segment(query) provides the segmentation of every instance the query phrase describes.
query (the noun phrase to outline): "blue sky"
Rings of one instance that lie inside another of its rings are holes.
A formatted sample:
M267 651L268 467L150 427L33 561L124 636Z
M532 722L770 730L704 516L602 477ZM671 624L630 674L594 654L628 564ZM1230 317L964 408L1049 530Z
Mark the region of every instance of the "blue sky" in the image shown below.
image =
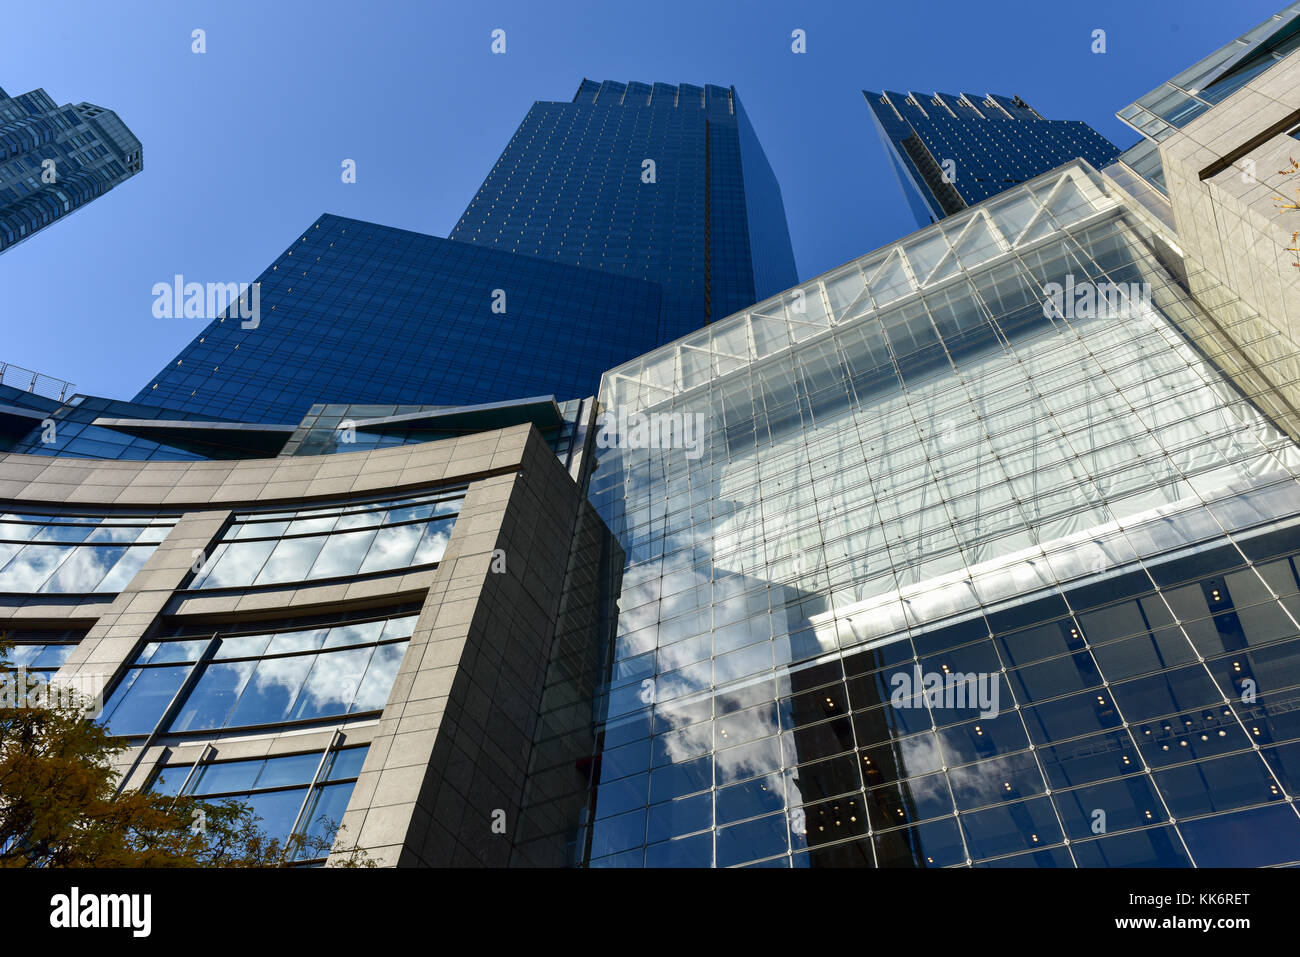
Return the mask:
M1018 93L1048 118L1085 120L1123 147L1135 141L1113 112L1275 12L1284 0L1105 0L1089 3L1043 3L1038 0L879 2L660 0L653 2L337 2L333 0L225 0L221 3L72 0L54 16L45 4L11 5L0 40L0 85L12 95L43 86L58 103L90 101L116 110L144 144L144 173L0 257L0 359L74 382L84 392L128 399L197 332L203 321L153 318L151 287L181 272L189 281L252 281L319 213L331 212L445 237L534 99L570 100L581 78L735 85L782 187L800 278L808 278L914 230L859 91L868 88ZM491 54L490 33L506 29L507 53ZM789 51L794 28L807 31L807 53ZM1091 32L1107 30L1107 53L1091 53ZM206 30L207 53L191 53L191 31ZM340 163L357 162L357 183L341 183Z

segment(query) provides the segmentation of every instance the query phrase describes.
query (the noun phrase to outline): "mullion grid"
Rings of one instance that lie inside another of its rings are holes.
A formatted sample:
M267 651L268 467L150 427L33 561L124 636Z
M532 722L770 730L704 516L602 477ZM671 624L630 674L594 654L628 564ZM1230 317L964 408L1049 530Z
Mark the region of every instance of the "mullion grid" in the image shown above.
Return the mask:
M1300 635L1300 624L1278 599L1277 595L1249 561L1239 545L1222 524L1203 496L1194 486L1187 482L1187 476L1182 473L1174 459L1168 454L1159 431L1151 430L1150 434L1163 453L1168 467L1177 471L1182 480L1193 492L1200 503L1201 510L1212 518L1219 529L1221 538L1231 544L1237 551L1240 556L1242 565L1252 569L1273 600L1291 620ZM1205 664L1205 659L1192 642L1175 610L1170 603L1165 591L1157 583L1148 566L1150 559L1145 559L1135 550L1136 563L1143 569L1152 584L1152 589L1164 605L1171 620L1179 624L1179 631L1187 642L1190 649L1204 668L1206 676L1222 696L1222 705L1229 707L1248 740L1250 736L1245 724L1232 705L1231 699L1223 694L1223 690L1218 680ZM1114 707L1121 720L1123 728L1128 735L1136 752L1141 756L1146 774L1166 813L1166 820L1173 828L1189 860L1196 864L1196 859L1178 827L1162 790L1154 780L1154 776L1145 756L1139 746L1130 723L1124 716L1123 708L1115 695L1107 692ZM1070 604L1069 594L1058 580L1056 585L1074 620L1078 620L1075 610ZM1060 321L1087 347L1086 342L1070 320L1061 316ZM1067 235L1067 241L1072 243L1077 247L1079 255L1087 257L1087 252L1079 242L1076 235L1072 233ZM1264 762L1265 770L1281 793L1285 794L1280 781L1274 774L1271 768ZM1093 662L1098 674L1104 676L1105 672L1088 645L1088 653ZM1111 512L1114 520L1118 523L1108 499L1102 499L1100 506ZM1106 367L1098 365L1100 371L1110 382L1110 373ZM1040 398L1039 405L1046 410L1049 416L1055 417L1046 404L1042 403ZM1109 281L1109 276L1099 266L1097 271ZM1127 526L1120 526L1123 536L1128 537ZM1300 817L1300 812L1292 802L1292 810ZM1112 386L1118 395L1124 395L1112 382ZM1070 434L1063 431L1066 442L1070 442ZM1130 405L1131 414L1137 415L1137 410ZM1029 388L1036 388L1031 379ZM1189 362L1188 369L1195 369ZM1108 683L1103 683L1103 687L1107 687ZM1232 813L1243 809L1234 809Z
M162 645L201 641L203 646L192 659L134 663L127 666L127 673L137 672L131 680L132 687L140 675L149 670L188 668L170 702L161 712L149 730L130 733L126 737L137 738L144 737L148 742L161 735L193 733L170 730L181 708L197 688L209 665L264 661L312 656L319 657L332 652L345 652L368 648L373 650L356 690L360 691L374 659L374 652L382 647L407 643L411 637L382 638L384 628L376 640L328 648L323 647L295 651L224 658L215 657L223 638L269 635L268 646L276 634L290 634L372 623L378 621L386 622L413 616L409 613L391 612L385 616L320 624L316 626L296 625L268 631L202 633L209 636L168 636L149 643ZM268 726L294 725L329 720L327 716L276 723ZM226 713L228 720L247 689L246 681ZM307 686L311 670L303 677L290 708L294 705ZM366 712L346 712L333 717L337 720L348 720ZM262 727L241 725L234 728L223 727L214 730L232 730ZM248 677L252 677L255 667Z
M1078 432L1077 424L1068 430L1058 421L1056 416L1051 413L1051 407L1045 403L1043 394L1040 391L1037 397L1039 406L1043 408L1050 424L1054 426L1054 439L1060 442L1066 448L1073 451L1077 441L1076 434L1083 434ZM1188 475L1176 468L1177 460L1174 460L1169 446L1165 436L1162 435L1157 441L1157 444L1162 453L1162 459L1152 461L1160 461L1166 466L1171 468L1171 476L1179 478L1186 482ZM1129 356L1128 361L1129 364L1137 364L1142 362L1142 356L1146 350L1147 344L1153 344L1157 337L1162 331L1157 327L1155 334L1148 334L1142 341L1134 340L1138 351ZM1184 367L1196 377L1201 383L1201 388L1209 388L1216 394L1221 394L1216 390L1214 390L1214 383L1205 379L1206 371L1200 363L1188 362ZM1174 401L1183 396L1191 396L1196 394L1198 386L1194 383L1182 387L1176 395L1171 398L1164 396L1161 397L1162 401L1170 402ZM1133 391L1131 387L1125 391L1121 391L1117 388L1113 394L1120 398L1120 400L1131 407ZM1085 638L1085 646L1084 650L1088 651L1088 656L1098 675L1104 675L1105 671L1101 668L1091 650L1091 645L1086 644L1086 635ZM994 321L993 326L995 333L1001 337L1006 351L1010 353L1014 356L1014 350L1010 348L1011 343L1013 340L1006 337L998 328L998 324ZM1108 372L1110 371L1107 365L1096 358L1092 349L1088 347L1088 343L1085 343L1085 353L1090 360L1098 364L1098 367ZM1143 752L1138 746L1132 731L1125 726L1125 734L1127 739L1134 750L1134 753L1141 756ZM1051 790L1047 785L1047 777L1043 772L1042 761L1042 757L1035 755L1035 761L1039 768L1039 772L1043 776L1044 790L1045 795L1050 796ZM1065 332L1072 334L1077 337L1079 334L1071 323L1060 323L1058 329L1058 334ZM1015 258L1019 263L1024 275L1031 276L1034 274L1032 269L1020 258L1020 251L1017 251ZM1100 490L1093 496L1089 499L1094 499L1096 504L1105 506L1109 511L1110 507L1106 498L1100 494ZM1061 819L1059 811L1053 803L1053 810L1057 815L1057 820L1061 827L1062 836L1064 837L1068 834ZM1275 441L1271 443L1260 442L1260 451L1263 452L1267 451L1271 453L1271 447L1278 443ZM1215 406L1209 409L1211 414L1222 416L1226 413L1222 406ZM1089 272L1094 272L1099 276L1106 276L1106 271L1095 265ZM1167 813L1168 809L1164 796L1157 786L1156 790ZM749 394L757 398L758 390L756 385L750 385ZM1078 237L1074 235L1070 235L1069 239L1077 245L1078 243ZM1001 660L1001 650L995 643L994 647L995 651ZM1122 712L1118 703L1114 703L1116 708L1117 712L1121 714L1121 721L1123 722ZM914 415L915 410L909 402L906 409ZM964 389L966 380L959 373L958 378L961 382ZM1004 468L1002 473L1007 477L1008 483L1010 482L1010 475ZM1027 732L1027 727L1024 723L1024 719L1022 714L1021 721L1022 728ZM1182 841L1181 832L1178 837L1183 844L1183 849L1187 851L1186 843ZM1139 562L1139 566L1145 569L1147 564L1144 562ZM1060 588L1062 584L1057 579L1055 587ZM1191 641L1184 630L1183 635L1184 639ZM1191 448L1191 443L1181 443L1189 449ZM1152 581L1154 586L1154 581L1151 577L1149 572L1147 572L1147 578ZM1026 525L1032 529L1035 523L1026 523ZM1223 529L1222 523L1219 523L1222 531L1226 534L1226 529ZM825 517L819 516L818 521L824 521ZM1200 494L1200 500L1204 503L1204 496ZM991 436L986 436L989 441L993 440ZM655 491L651 488L650 492L653 496ZM991 312L985 305L986 313ZM1015 697L1014 689L1011 689L1013 697ZM913 417L913 424L916 425L916 419ZM904 379L904 388L906 392L906 382ZM649 529L655 526L647 526L647 532ZM1039 540L1039 536L1035 535L1035 540ZM1269 588L1269 595L1274 593ZM940 342L944 341L942 336L940 336ZM757 483L758 479L756 472L755 480ZM804 460L801 460L801 467L803 466ZM1190 851L1188 851L1189 859L1191 859ZM1148 483L1153 479L1147 478ZM1074 852L1070 852L1072 859ZM841 361L843 361L843 357L841 352ZM655 520L660 523L663 520ZM656 536L662 533L656 532ZM965 840L965 836L963 832L963 840ZM1005 664L1002 669L1005 671ZM711 448L711 458L713 453ZM824 542L822 547L826 547ZM1254 574L1258 575L1257 570ZM1113 365L1113 359L1110 364ZM1055 578L1055 572L1052 577ZM1025 379L1028 380L1027 374ZM1239 722L1242 720L1238 717ZM1071 610L1072 615L1074 610Z
M314 752L299 752L295 754L269 755L264 758L244 759L223 762L217 759L220 753L213 741L204 744L194 762L190 765L182 784L176 793L177 797L191 797L208 803L258 794L280 793L303 789L304 797L294 818L290 837L303 832L303 825L310 826L310 821L303 822L303 816L312 802L326 786L349 784L355 785L360 772L344 777L321 777L332 768L339 752L369 745L343 746L341 732L336 728L320 754L311 779L305 782L260 787L256 786L264 771L266 762L288 757L307 755ZM204 769L215 765L250 762L254 760L263 761L264 767L258 771L258 776L247 788L200 793L193 790L200 782ZM170 767L186 767L185 764L165 765L165 751L151 775L152 781ZM308 858L293 861L294 866L309 865L324 858Z

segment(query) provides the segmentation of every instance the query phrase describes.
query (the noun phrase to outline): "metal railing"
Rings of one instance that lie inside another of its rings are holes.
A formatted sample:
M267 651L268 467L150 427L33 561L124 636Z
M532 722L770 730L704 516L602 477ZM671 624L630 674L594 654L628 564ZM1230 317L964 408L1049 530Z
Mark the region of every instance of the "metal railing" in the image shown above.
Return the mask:
M0 362L0 384L19 389L63 402L75 393L75 384L39 373L10 363Z

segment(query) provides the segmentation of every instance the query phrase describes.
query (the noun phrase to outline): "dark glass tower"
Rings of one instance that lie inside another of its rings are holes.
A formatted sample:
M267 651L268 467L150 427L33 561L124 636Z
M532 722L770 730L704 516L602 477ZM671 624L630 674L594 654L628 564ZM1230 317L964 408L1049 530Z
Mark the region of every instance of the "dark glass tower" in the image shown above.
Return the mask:
M59 107L42 88L11 98L0 88L0 251L7 249L116 186L142 169L142 145L113 111L87 103Z
M779 187L732 88L584 82L574 103L535 103L448 239L326 215L300 236L258 279L260 310L255 329L229 313L218 316L135 396L135 401L198 416L293 424L315 403L473 404L547 394L566 400L595 394L603 371L791 285L796 275Z
M533 105L451 234L452 239L650 280L664 286L664 306L659 340L665 343L792 285L797 279L779 186L733 87L583 81L572 102L538 102Z
M260 304L255 328L233 311L213 321L137 394L134 401L212 418L295 424L314 403L468 404L550 394L566 399L594 394L602 369L657 345L661 288L645 281L325 214L299 237L257 280Z
M878 131L889 152L891 162L918 225L925 226L1079 157L1099 168L1110 163L1120 151L1083 121L1047 120L1017 96L932 94L863 91Z

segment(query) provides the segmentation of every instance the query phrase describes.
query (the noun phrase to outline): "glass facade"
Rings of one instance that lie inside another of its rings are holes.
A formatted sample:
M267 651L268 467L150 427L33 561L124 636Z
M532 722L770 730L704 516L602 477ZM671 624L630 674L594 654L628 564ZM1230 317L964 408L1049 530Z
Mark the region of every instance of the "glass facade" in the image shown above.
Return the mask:
M116 186L142 169L142 145L113 111L87 103L59 107L42 88L11 98L0 88L0 253Z
M261 317L252 329L234 313L213 321L136 395L135 401L211 418L295 425L315 403L468 404L547 393L566 400L594 394L603 370L658 345L659 287L640 280L328 215L319 219L258 278Z
M334 624L315 622L310 628L277 623L252 631L236 626L198 633L190 627L145 643L106 701L100 718L112 734L127 737L214 731L314 722L382 711L415 624L418 607L396 614Z
M168 460L172 461L243 458L249 455L247 448L224 446L210 442L168 442L132 434L103 424L115 420L152 420L183 421L201 418L193 413L75 393L58 400L0 384L0 404L12 406L8 416L0 412L0 450L30 455L129 460Z
M1179 330L1200 308L1153 255L1141 224L1088 166L1076 162L607 374L601 404L617 418L698 417L704 439L694 450L613 433L591 480L591 498L626 550L614 651L603 690L585 862L592 866L1258 866L1300 862L1300 817L1292 801L1300 751L1300 579L1297 574L1300 450ZM1102 309L1053 299L1053 284L1124 291Z
M1145 138L1158 143L1230 95L1300 46L1300 3L1293 3L1250 31L1206 57L1120 111L1117 116Z
M656 346L794 284L797 277L779 187L733 87L583 81L571 102L537 102L531 108L449 237L456 240L650 280L662 287L664 299Z
M445 239L324 215L258 278L258 317L250 323L232 310L214 320L136 395L134 401L206 418L281 424L296 424L314 404L460 405L547 394L564 401L594 395L603 371L795 282L794 265L779 187L733 89L584 83L573 103L536 103L449 237ZM649 181L642 180L646 160L656 164Z
M887 150L897 178L918 225L925 226L1079 157L1099 168L1111 162L1120 151L1106 139L1082 121L1046 120L1020 98L991 94L983 98L967 93L956 95L863 91L877 130Z

